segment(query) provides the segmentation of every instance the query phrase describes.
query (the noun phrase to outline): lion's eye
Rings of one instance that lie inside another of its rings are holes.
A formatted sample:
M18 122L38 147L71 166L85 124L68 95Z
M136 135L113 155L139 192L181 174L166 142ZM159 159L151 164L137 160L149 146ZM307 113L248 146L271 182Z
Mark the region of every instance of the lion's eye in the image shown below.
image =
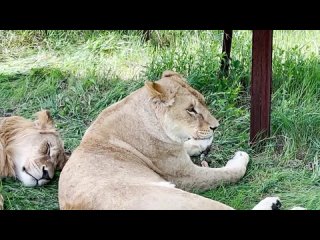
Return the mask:
M197 113L193 106L192 106L188 108L187 111L188 113L193 114L197 114Z
M50 155L50 145L51 144L47 143L47 149L46 153L49 157Z

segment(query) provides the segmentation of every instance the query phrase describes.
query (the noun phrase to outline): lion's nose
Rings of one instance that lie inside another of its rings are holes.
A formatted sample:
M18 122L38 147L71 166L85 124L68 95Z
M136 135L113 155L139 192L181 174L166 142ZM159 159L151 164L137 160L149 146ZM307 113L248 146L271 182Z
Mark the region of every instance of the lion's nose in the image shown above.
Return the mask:
M46 170L45 169L43 166L43 172L42 179L48 180L52 180L51 179L49 175L49 172Z
M211 130L214 131L218 128L216 127L210 127Z

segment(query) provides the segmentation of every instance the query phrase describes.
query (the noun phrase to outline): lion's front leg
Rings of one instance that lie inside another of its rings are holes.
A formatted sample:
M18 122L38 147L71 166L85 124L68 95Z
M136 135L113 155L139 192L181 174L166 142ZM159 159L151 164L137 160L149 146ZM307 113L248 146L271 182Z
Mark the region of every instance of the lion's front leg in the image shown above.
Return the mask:
M224 167L220 168L213 168L201 167L194 165L190 166L191 169L181 176L168 179L168 180L173 182L178 187L187 190L206 190L217 187L217 186L222 184L236 182L240 180L245 174L247 165L249 161L249 157L247 153L240 151L238 151L232 159L228 161Z
M4 200L2 195L0 193L0 210L3 210L3 202Z

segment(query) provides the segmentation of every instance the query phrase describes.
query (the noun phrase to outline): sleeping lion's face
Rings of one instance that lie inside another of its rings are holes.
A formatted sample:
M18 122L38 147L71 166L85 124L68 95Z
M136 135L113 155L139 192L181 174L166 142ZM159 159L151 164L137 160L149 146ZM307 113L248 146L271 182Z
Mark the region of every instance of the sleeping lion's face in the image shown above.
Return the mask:
M1 145L5 153L2 157L6 158L1 161L6 163L2 171L8 176L15 176L26 186L30 187L43 185L52 180L56 169L62 169L68 158L64 150L63 142L54 126L53 121L50 115L49 111L44 110L37 113L37 118L34 122L19 116L15 116L4 119L0 130Z
M64 163L68 157L65 156L63 144L57 135L53 133L33 133L26 137L17 144L14 157L15 157L15 172L18 179L26 186L30 186L31 187L44 185L54 178L55 169L61 168L61 163Z

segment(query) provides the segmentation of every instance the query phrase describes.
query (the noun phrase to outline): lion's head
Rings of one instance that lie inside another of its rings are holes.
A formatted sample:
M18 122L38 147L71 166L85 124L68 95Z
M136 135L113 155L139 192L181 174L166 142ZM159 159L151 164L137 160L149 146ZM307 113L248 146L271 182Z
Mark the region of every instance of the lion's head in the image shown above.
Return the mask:
M0 176L5 177L16 177L26 186L40 186L46 184L54 177L54 173L56 169L62 169L65 163L68 158L65 153L63 143L58 133L54 127L53 121L48 111L44 110L37 113L37 118L34 122L18 116L2 118L0 122Z
M185 143L185 148L190 155L196 155L200 154L199 150L204 151L211 145L212 141L213 132L219 125L218 121L210 113L206 106L204 97L197 91L189 86L181 75L175 72L169 71L165 71L159 81L155 82L146 81L145 85L148 91L156 111L155 111L167 135L173 140L180 143ZM196 145L196 152L194 149Z

